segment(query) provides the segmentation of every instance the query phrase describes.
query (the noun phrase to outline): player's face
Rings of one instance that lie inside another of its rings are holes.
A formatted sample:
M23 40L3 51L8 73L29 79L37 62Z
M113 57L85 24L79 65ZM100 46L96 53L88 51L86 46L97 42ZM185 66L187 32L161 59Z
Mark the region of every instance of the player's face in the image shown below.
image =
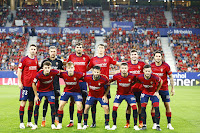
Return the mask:
M55 49L50 49L49 52L51 58L55 58L56 54L57 54L57 50Z
M32 55L36 55L37 49L36 47L32 46L31 46L29 50L30 54Z
M120 67L121 73L126 74L128 73L128 66L124 65L123 65Z
M44 65L43 67L44 73L45 74L46 74L50 73L51 67L51 66Z
M81 54L83 52L83 48L82 45L77 46L79 45L77 45L75 48L76 53Z
M66 70L68 71L68 74L73 74L73 73L75 69L74 65L69 65L71 66L67 66Z
M143 73L144 71L144 75L147 77L151 77L150 76L152 72L151 68L144 68Z
M162 55L160 53L156 53L154 57L155 61L158 63L162 61Z
M100 75L100 70L95 69L94 68L92 72L95 79L97 79Z
M103 46L98 46L98 53L100 54L104 54L105 50L105 47Z
M133 52L130 54L131 60L135 60L134 61L138 59L138 53L137 52Z

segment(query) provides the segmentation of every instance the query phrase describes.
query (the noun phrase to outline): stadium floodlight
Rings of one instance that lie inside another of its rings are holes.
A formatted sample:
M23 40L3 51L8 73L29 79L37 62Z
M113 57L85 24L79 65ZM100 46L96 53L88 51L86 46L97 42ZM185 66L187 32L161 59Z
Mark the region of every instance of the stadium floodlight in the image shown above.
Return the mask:
M163 1L166 3L166 0Z
M115 2L117 0L112 0Z
M174 2L174 0L171 1Z
M107 0L107 2L110 2L110 0Z
M184 0L181 1L184 2Z
M122 0L125 2L127 0Z
M135 1L138 2L138 0Z
M64 1L66 0L61 0Z
M150 0L147 1L150 3Z

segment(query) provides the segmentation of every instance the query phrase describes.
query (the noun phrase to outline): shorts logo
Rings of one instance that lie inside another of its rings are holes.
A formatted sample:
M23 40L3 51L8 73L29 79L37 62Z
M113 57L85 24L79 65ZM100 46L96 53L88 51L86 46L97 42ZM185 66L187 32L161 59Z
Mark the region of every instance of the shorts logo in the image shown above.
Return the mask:
M166 99L170 99L170 96L168 95L167 94Z
M65 91L64 93L63 91L62 96L65 95Z
M55 96L51 96L51 99L55 99Z
M131 101L137 100L133 97L131 97Z
M80 95L77 96L78 99L82 99L82 96Z
M141 99L142 98L146 95L142 93L141 95Z

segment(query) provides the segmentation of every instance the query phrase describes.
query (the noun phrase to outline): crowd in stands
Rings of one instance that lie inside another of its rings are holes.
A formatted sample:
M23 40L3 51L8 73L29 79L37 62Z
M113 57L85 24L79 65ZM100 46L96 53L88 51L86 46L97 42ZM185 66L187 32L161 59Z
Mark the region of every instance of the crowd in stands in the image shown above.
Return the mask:
M149 7L151 6L143 7L122 7L118 6L120 7L111 7L110 10L110 20L112 21L116 21L125 22L123 21L133 22L134 25L139 27L154 28L167 28L167 21L164 14L164 7Z
M131 31L131 32L123 30L119 30L115 29L108 35L106 35L104 41L107 45L106 51L106 55L108 55L114 58L115 60L124 62L125 61L129 61L130 59L130 50L133 49L133 48L138 50L139 56L139 60L144 61L147 63L151 63L153 60L153 52L157 50L162 50L161 45L160 37L160 33L159 32L155 33L152 31L145 31L145 33L139 34L137 33L137 29Z
M48 33L40 34L39 32L37 39L37 43L38 51L37 53L39 62L41 62L41 61L49 56L48 54L49 50L49 46L56 46L57 48L57 57L65 61L68 59L69 54L74 53L75 53L75 45L77 42L81 42L83 44L84 48L84 53L85 53L91 57L93 56L94 52L95 38L93 34L81 34L77 33L71 34L59 34L61 33L55 34L46 34Z
M200 7L187 7L177 6L179 7L174 7L172 11L174 21L175 21L177 29L178 28L200 28Z
M66 27L102 27L102 22L104 18L104 15L101 8L85 8L81 9L75 9L72 11L68 11L67 14L67 18Z
M29 38L29 34L28 33L26 34L7 33L6 33L0 33L0 70L17 70L19 61L24 55L25 53L26 47L28 43Z
M6 25L7 19L8 14L9 16L9 9L5 8L0 8L0 27L5 27Z
M200 72L200 35L191 34L191 35L178 34L176 35L170 35L169 38L170 44L169 44L173 51L176 63L177 71L180 72Z
M24 25L32 27L58 27L59 19L60 19L60 15L61 13L59 9L51 7L33 6L26 6L28 7L17 8L16 11L16 16L15 20L23 20ZM16 26L15 21L13 22L13 26Z

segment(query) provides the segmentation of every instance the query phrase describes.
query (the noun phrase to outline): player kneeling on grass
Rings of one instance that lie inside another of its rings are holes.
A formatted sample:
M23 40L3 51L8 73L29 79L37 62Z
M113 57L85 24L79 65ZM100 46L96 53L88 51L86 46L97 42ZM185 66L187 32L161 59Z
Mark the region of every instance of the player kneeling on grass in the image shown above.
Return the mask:
M43 63L43 70L40 70L37 74L33 81L32 86L34 91L35 97L36 106L35 107L34 113L35 125L30 129L34 130L38 128L37 123L38 123L39 107L42 97L45 96L47 97L51 107L51 111L52 123L51 127L52 129L56 129L56 127L54 123L55 121L55 113L56 115L55 108L55 97L53 85L53 80L55 76L60 74L60 72L56 70L52 69L51 68L51 62L47 61ZM37 87L36 85L37 83Z
M115 97L115 99L113 105L113 110L112 114L113 120L113 128L112 126L111 130L115 130L117 128L116 124L117 114L117 110L119 106L123 100L126 100L128 104L130 104L131 107L133 111L134 125L134 129L136 130L140 130L137 125L137 109L135 96L131 93L131 86L135 83L136 77L136 76L128 72L128 64L126 63L122 63L120 67L120 69L121 73L115 74L111 80L110 81L110 82L117 81L117 93Z
M105 93L105 90L104 85L107 85L109 81L107 77L107 76L100 74L100 69L102 69L98 66L94 66L93 68L92 75L87 75L84 77L84 81L87 82L89 88L89 92L88 96L86 100L86 103L84 113L84 124L83 129L86 129L87 127L88 112L90 108L94 103L95 101L99 101L103 108L105 113L105 129L110 129L109 122L109 113L108 100L107 95L109 91L109 89L108 88Z
M58 111L59 123L57 127L57 129L61 129L62 128L63 110L64 107L70 97L73 97L77 105L77 114L78 120L77 129L82 129L81 124L83 110L82 109L82 101L81 90L79 86L79 80L83 79L84 73L73 71L75 70L74 63L70 62L68 62L67 65L66 70L67 68L67 72L61 72L60 76L59 77L63 78L65 82L66 87L65 85L64 91L60 99L60 102Z
M143 92L142 90L141 99L141 116L143 123L143 128L142 126L141 130L145 130L147 129L146 122L146 107L149 99L149 97L152 102L155 109L155 118L157 126L156 129L159 131L161 131L160 124L159 126L160 119L159 102L159 94L158 92L162 85L162 81L163 82L161 78L154 74L152 74L151 66L149 65L145 65L143 69L144 74L142 74L138 75L136 80L140 83L142 84Z

